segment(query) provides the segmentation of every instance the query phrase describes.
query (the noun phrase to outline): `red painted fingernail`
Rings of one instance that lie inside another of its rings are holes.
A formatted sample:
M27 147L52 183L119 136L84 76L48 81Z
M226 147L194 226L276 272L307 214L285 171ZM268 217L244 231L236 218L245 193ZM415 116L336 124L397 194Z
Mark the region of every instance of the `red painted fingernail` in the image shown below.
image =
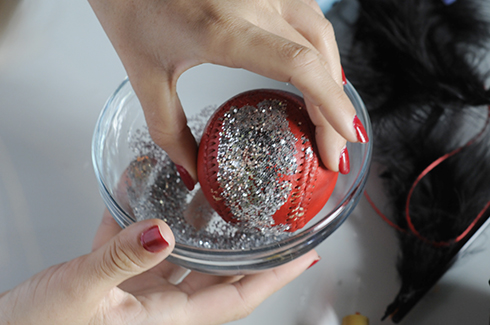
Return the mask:
M344 71L342 67L341 66L342 78L343 85L346 85L347 83L346 77Z
M369 140L369 138L365 129L362 123L356 115L354 118L353 123L356 133L358 141L363 143L367 143Z
M159 227L156 225L151 227L142 233L140 239L142 246L148 251L154 253L160 252L169 246L168 242L164 239L160 231Z
M195 183L193 179L186 169L179 165L176 165L176 168L184 184L187 188L190 192L191 191L194 189Z
M348 174L350 171L350 165L349 154L346 146L345 145L341 152L339 164L339 172L342 174Z
M321 259L321 257L319 257L313 261L307 269L309 269L319 262Z

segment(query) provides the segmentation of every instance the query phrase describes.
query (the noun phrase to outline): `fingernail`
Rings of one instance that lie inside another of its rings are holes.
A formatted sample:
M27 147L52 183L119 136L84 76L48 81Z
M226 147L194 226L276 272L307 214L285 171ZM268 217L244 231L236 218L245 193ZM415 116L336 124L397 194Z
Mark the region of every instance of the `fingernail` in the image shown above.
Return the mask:
M342 78L343 85L346 85L347 83L346 77L344 71L342 67L341 66Z
M365 129L362 123L356 115L354 118L353 123L356 133L358 141L362 143L367 143L369 140L369 138Z
M195 184L193 179L190 174L189 174L185 168L179 165L176 165L176 168L184 184L190 192L191 191L194 189Z
M309 269L319 262L321 259L321 258L319 255L318 258L313 261L307 269Z
M159 227L156 225L151 227L142 233L140 239L142 246L148 251L154 253L160 252L169 246L168 242L164 239L160 231Z
M346 146L345 145L341 152L339 164L339 172L342 174L348 174L350 171L350 165L349 154Z

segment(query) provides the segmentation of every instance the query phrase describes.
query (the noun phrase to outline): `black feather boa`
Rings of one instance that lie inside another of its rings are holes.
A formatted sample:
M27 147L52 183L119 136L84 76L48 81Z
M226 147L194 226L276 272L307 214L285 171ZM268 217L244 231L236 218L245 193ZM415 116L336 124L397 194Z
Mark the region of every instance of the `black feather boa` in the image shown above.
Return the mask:
M407 196L412 185L423 170L438 158L460 146L485 126L490 96L485 84L489 73L483 65L490 36L490 24L480 15L482 2L475 0L458 0L449 6L439 0L359 0L360 10L355 26L352 45L345 53L341 53L343 67L348 78L359 92L370 112L374 133L375 160L385 168L380 176L384 179L386 191L392 205L392 218L399 227L407 229L405 210ZM465 238L458 242L451 241L463 232L490 200L490 132L486 131L475 142L442 163L423 178L414 191L410 203L410 218L423 239L408 231L399 232L400 252L397 267L401 282L401 288L393 303L388 306L385 316L390 316L394 322L399 322L444 273L454 260L461 248L488 218L490 211L486 211L480 221ZM433 245L439 241L451 242L449 245ZM474 130L474 134L467 133L463 130Z

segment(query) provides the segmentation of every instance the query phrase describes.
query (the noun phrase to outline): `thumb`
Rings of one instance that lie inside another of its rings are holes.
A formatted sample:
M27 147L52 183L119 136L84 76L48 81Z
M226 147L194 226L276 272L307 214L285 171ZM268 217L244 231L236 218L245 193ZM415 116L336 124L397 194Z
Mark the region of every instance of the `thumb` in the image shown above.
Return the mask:
M162 220L156 219L152 219L139 222L132 225L123 230L104 245L92 253L87 255L80 274L84 279L84 283L90 283L91 290L96 289L94 293L103 295L126 280L150 269L160 263L170 254L174 247L175 242L174 237L169 227Z

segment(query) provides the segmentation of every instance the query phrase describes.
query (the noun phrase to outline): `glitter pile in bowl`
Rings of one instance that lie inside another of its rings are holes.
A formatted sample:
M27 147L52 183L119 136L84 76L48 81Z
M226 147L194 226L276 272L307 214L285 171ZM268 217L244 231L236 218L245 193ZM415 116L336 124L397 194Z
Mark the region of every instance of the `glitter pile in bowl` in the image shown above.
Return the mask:
M135 131L130 140L130 146L135 154L135 158L130 164L126 172L125 180L129 201L129 205L137 221L147 219L158 218L164 220L171 228L177 241L181 244L201 248L219 250L245 250L270 244L290 237L293 233L285 232L287 226L281 225L270 227L258 227L252 223L235 224L224 221L210 206L198 185L190 193L181 180L175 166L170 160L165 152L152 141L146 128ZM196 138L200 138L204 127L216 107L206 107L196 116L189 118L189 124Z
M126 180L129 204L137 220L159 218L168 223L180 244L206 249L241 250L269 245L287 238L304 225L324 206L335 186L338 174L327 170L319 161L314 144L314 128L303 107L302 100L297 96L283 92L267 90L256 90L238 95L224 104L215 112L215 107L208 107L189 119L189 124L196 138L202 138L198 162L199 178L202 188L198 186L190 193L181 180L174 165L163 150L153 143L146 130L137 130L130 140L130 145L136 156L127 169ZM242 106L232 106L245 99L246 104ZM250 106L256 96L257 101ZM319 191L314 191L315 185Z

